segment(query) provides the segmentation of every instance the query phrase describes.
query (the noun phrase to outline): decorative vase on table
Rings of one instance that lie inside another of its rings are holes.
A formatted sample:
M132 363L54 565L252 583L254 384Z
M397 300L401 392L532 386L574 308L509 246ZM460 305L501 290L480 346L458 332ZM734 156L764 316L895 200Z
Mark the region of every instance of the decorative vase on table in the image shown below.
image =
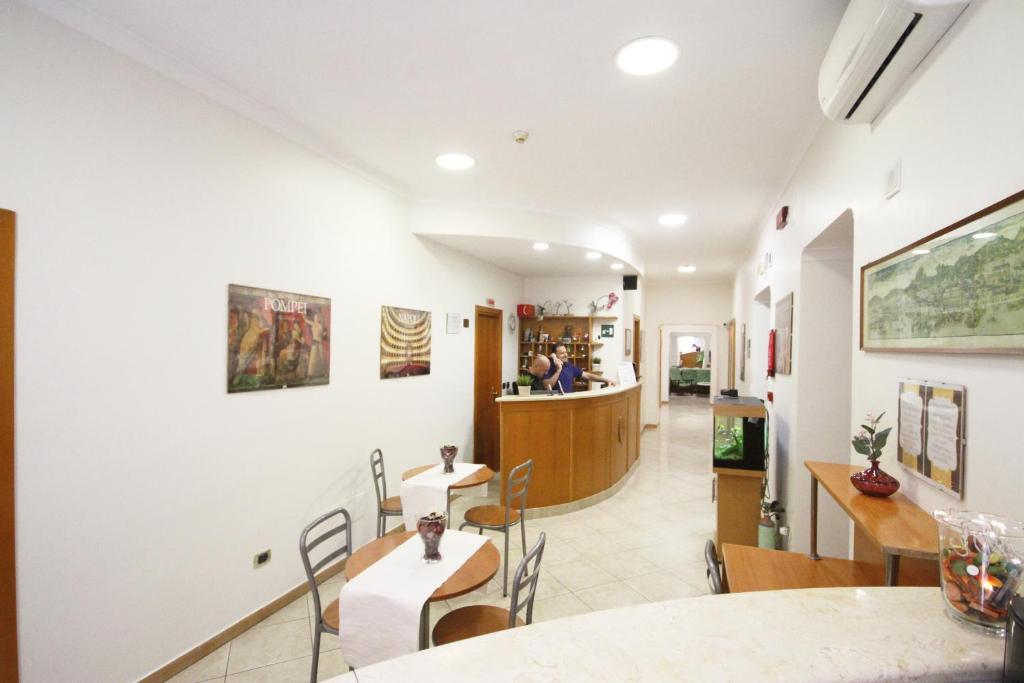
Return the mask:
M878 497L888 497L895 493L900 487L899 481L879 468L878 461L891 431L891 427L879 430L878 426L885 412L876 416L869 414L861 431L854 435L851 442L857 452L867 456L871 463L870 467L860 472L851 475L850 479L853 486L859 491L867 495Z
M442 558L439 549L440 543L446 527L446 515L442 512L432 512L419 518L417 522L417 530L424 544L424 552L423 561L428 564L440 562Z
M457 447L453 445L445 445L440 448L440 452L444 465L443 473L449 474L454 472L454 460L457 455L458 451Z

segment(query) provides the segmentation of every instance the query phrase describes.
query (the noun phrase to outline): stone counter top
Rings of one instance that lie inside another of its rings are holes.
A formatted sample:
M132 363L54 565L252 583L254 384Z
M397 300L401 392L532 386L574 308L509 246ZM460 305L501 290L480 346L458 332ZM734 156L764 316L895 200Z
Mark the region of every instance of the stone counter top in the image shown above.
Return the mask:
M945 615L939 588L838 588L761 592L698 597L596 612L537 624L424 651L371 666L331 681L444 683L498 681L522 683L616 681L873 681L922 679L930 681L999 681L1002 664L1003 640L966 628Z

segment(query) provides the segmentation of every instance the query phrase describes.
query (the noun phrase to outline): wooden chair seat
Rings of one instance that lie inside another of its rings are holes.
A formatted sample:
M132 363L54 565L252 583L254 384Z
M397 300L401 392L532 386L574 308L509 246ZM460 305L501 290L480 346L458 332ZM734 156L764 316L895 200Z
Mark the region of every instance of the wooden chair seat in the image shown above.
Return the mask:
M401 496L393 496L384 499L381 504L381 511L387 512L402 513Z
M326 625L338 631L340 622L339 613L339 599L334 600L324 608L323 620Z
M493 526L500 527L505 525L505 514L506 508L499 505L474 506L465 512L465 520L470 523L476 525ZM518 522L520 518L520 512L515 509L511 509L509 519L510 524L514 524Z
M509 615L509 610L501 607L485 605L473 605L454 610L443 616L434 627L432 638L435 646L442 645L473 637L479 636L508 629ZM517 617L516 622L517 626L525 625L523 619Z

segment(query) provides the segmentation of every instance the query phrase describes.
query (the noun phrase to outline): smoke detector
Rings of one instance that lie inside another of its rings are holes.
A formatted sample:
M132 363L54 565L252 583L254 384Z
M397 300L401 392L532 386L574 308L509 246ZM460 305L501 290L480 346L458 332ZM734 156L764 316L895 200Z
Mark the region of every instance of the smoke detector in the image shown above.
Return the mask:
M526 142L529 136L529 132L522 130L517 130L513 132L512 137L513 141L517 144L522 144Z

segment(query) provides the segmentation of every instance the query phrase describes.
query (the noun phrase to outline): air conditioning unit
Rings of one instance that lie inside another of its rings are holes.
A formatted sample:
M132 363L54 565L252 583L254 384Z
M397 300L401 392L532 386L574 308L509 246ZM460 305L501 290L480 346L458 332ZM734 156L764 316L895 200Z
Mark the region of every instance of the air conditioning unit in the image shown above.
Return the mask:
M819 71L818 95L822 110L829 119L849 123L870 123L969 4L971 0L851 0L845 12Z

